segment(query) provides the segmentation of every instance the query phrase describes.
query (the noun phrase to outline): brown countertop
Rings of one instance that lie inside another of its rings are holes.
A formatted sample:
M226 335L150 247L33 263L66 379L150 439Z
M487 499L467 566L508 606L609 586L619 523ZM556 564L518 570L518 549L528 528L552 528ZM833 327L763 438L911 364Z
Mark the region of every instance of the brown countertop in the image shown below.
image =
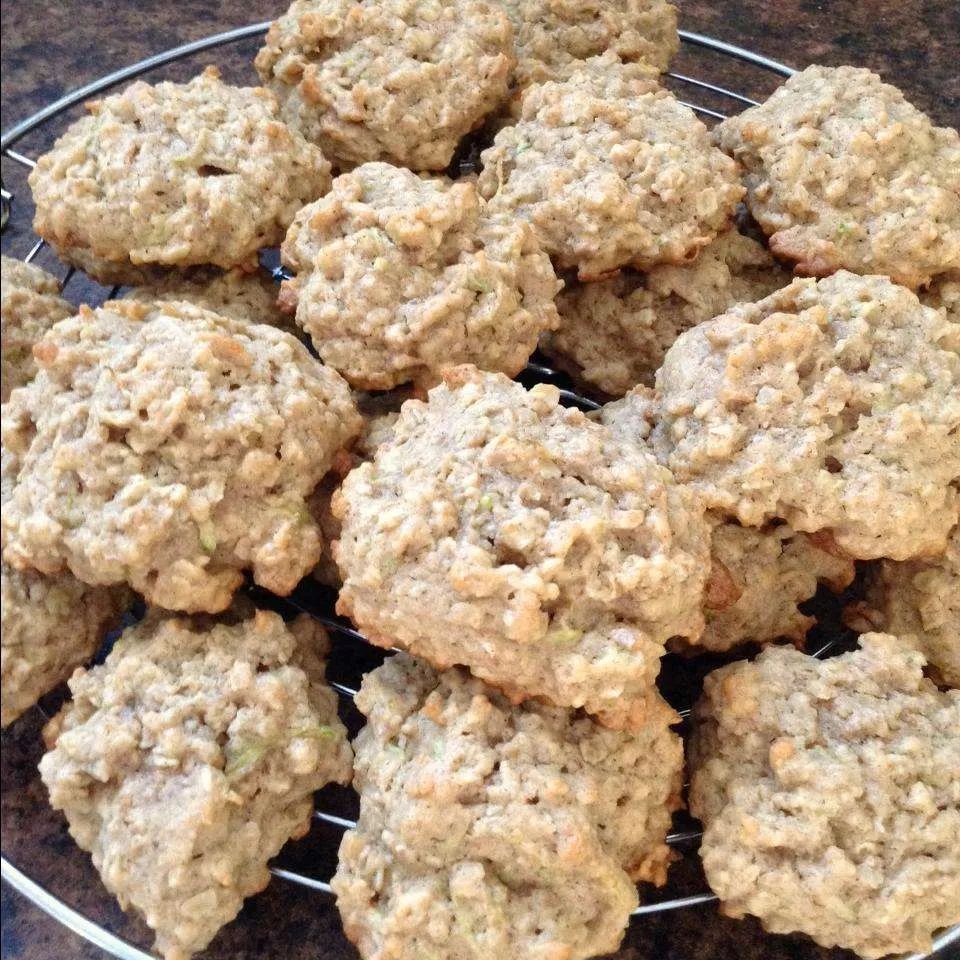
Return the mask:
M744 46L791 65L854 63L869 66L900 86L910 99L941 123L960 124L960 3L956 0L726 0L678 0L683 28ZM229 28L267 19L281 11L281 3L238 0L116 3L70 0L49 3L3 0L1 125L6 129L58 96L95 78L158 51ZM139 946L149 945L148 931L138 920L125 916L102 888L88 858L72 845L61 817L47 808L36 771L41 716L34 710L2 735L2 846L5 855L73 906ZM343 936L330 898L275 880L265 892L249 901L238 920L224 929L203 957L209 960L260 960L282 956L289 960L352 960L357 956ZM633 923L617 958L631 960L849 960L851 953L821 950L805 938L765 936L754 921L727 921L710 906L645 917ZM75 936L2 885L2 957L6 960L66 960L70 958L103 958L105 954ZM773 82L753 68L733 66L722 58L684 51L674 68L750 93L769 91ZM186 78L208 62L219 63L233 82L254 82L251 58L259 43L249 40L163 69L162 76ZM29 229L31 211L21 171L4 159L3 177L16 196L10 225L3 237L3 252L22 256L34 242ZM328 877L337 833L316 829L307 840L289 846L280 857L284 865L318 877ZM657 897L679 896L705 888L693 853L672 868L671 886ZM54 124L26 138L17 148L30 156L42 152L61 125ZM56 709L57 694L46 709ZM334 805L350 801L338 796Z

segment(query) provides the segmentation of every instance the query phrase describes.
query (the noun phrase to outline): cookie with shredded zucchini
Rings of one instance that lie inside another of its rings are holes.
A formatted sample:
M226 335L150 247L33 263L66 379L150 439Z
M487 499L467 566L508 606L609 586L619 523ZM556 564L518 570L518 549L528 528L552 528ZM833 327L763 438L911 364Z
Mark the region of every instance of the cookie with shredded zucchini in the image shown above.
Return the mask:
M688 754L691 767L690 810L705 823L700 854L708 881L728 916L756 915L770 933L805 932L823 947L842 947L870 960L888 955L930 951L932 934L960 919L960 801L956 782L960 763L960 691L940 692L923 674L924 657L891 635L865 634L859 650L823 661L784 647L769 648L754 662L737 662L710 674L694 713L695 727Z
M915 294L883 277L862 277L842 271L818 281L802 278L757 303L736 305L722 316L686 331L671 347L658 374L652 445L680 482L693 484L711 508L753 527L780 518L804 533L830 529L841 550L858 559L906 559L942 554L960 507L956 482L960 472L960 327L942 311L922 305Z
M556 298L560 319L558 329L543 336L540 348L576 378L611 396L621 396L639 383L650 386L667 350L684 330L725 312L733 303L758 300L790 282L791 277L758 242L729 229L712 241L691 264L655 266L644 274L625 270L612 279L570 285Z
M4 558L11 565L52 575L68 568L80 579L93 585L128 583L157 605L192 612L216 612L228 606L247 569L261 586L286 595L311 568L320 554L320 533L305 503L340 451L359 431L362 425L347 384L334 371L318 363L294 337L270 326L229 319L179 300L150 304L116 301L96 310L86 309L56 326L34 349L41 370L29 386L16 392L4 411L3 444L20 461L3 514Z
M716 130L717 143L744 167L748 208L770 238L770 248L778 256L796 263L798 272L820 276L842 269L865 274L882 274L915 289L941 273L960 270L960 136L955 129L937 126L899 91L868 70L849 66L829 67L814 65L789 78L767 101L723 122Z
M206 947L220 928L236 916L245 900L269 883L268 863L289 839L301 837L310 827L314 791L331 782L349 783L352 753L338 716L336 696L324 680L325 633L306 616L286 626L278 615L259 611L249 619L218 623L205 619L151 617L125 631L103 665L77 672L70 682L73 698L44 730L48 749L39 766L53 806L65 814L74 840L89 853L105 885L126 909L135 910L156 933L155 950L167 960L185 960Z
M471 0L450 3L443 0L296 0L272 25L255 63L262 80L279 95L285 119L315 143L342 169L370 161L384 160L420 170L444 170L462 137L481 124L505 100L514 59L511 23L499 3Z
M222 83L217 70L211 67L187 84L136 82L121 92L88 105L89 115L75 122L39 160L29 179L36 207L34 230L54 247L61 258L80 267L105 284L141 282L143 268L210 264L226 269L233 267L256 268L258 249L278 244L297 210L330 187L329 166L320 149L282 122L275 95L263 88L238 88Z
M514 90L522 90L533 84L562 78L575 71L583 60L611 51L624 61L646 63L663 73L679 48L676 7L664 0L578 0L558 3L553 0L502 0L513 24L518 62L513 75Z
M586 61L566 80L535 85L524 92L518 123L502 129L481 157L483 168L478 184L481 194L490 200L492 210L502 211L531 224L542 246L562 268L576 268L582 279L598 279L626 265L646 270L658 264L690 262L731 220L743 192L735 163L712 145L708 131L697 117L657 83L655 71L640 63L623 64L612 53Z
M539 698L560 706L581 707L612 727L640 724L655 696L654 685L666 641L673 636L698 637L703 628L702 595L709 568L709 531L698 496L676 484L643 445L621 438L577 410L561 407L557 388L541 384L529 391L504 377L463 366L448 373L426 402L407 400L388 438L369 461L350 472L332 502L343 529L333 551L344 580L338 605L375 644L404 647L440 668L459 663L517 700Z
M487 960L492 956L585 958L617 949L637 899L636 878L663 884L671 854L664 840L680 795L683 759L681 740L669 727L676 715L661 701L642 727L626 732L605 729L583 714L532 703L518 706L459 667L441 673L403 653L366 676L355 702L368 721L356 740L355 784L361 798L358 825L344 835L332 884L346 933L364 956L441 960Z
M541 334L558 323L554 297L561 285L528 224L488 211L471 183L429 179L387 164L371 162L337 178L330 193L299 212L283 244L283 260L297 275L283 284L281 298L311 338L321 358L357 388L384 390L411 381L424 388L435 384L444 370L465 363L514 376L523 369Z

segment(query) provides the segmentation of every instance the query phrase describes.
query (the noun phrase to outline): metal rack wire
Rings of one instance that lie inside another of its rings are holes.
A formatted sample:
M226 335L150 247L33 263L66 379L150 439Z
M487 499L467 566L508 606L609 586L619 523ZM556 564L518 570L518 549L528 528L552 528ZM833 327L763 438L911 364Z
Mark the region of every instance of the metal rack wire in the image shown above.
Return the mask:
M269 28L267 21L216 34L159 53L78 88L19 123L0 136L0 153L4 159L27 169L36 166L32 158L13 148L30 134L95 95L164 66L202 52L261 35ZM36 882L28 874L0 854L0 876L28 900L76 934L120 960L153 960L152 955L103 928ZM702 34L680 31L681 40L687 49L710 51L782 78L795 73L790 67L745 49ZM298 593L280 602L292 611L305 612L349 643L367 644L362 635L332 613L332 605ZM670 72L666 80L680 96L689 97L701 93L731 104L736 109L756 104L757 100L728 88L684 73ZM541 362L530 361L526 373L532 379L558 383L564 403L590 410L600 406L596 401L564 387L564 375ZM710 892L646 903L632 912L635 917L707 904L718 899ZM328 895L331 891L328 881L276 866L270 869L275 878ZM666 837L668 845L694 850L701 836L699 829L677 829ZM317 809L314 820L339 829L352 829L354 821ZM723 120L727 114L687 98L680 101L710 120ZM960 942L960 924L941 934L934 943L934 952ZM4 228L14 197L3 187L1 197ZM356 688L341 682L330 683L342 698L352 699ZM40 238L23 258L27 263L35 259L46 244ZM812 655L825 657L836 641L827 641ZM65 273L61 285L66 288L76 272L70 267ZM689 716L689 707L676 705L683 721ZM927 955L917 954L905 960L922 960ZM279 279L283 271L277 270L274 275Z

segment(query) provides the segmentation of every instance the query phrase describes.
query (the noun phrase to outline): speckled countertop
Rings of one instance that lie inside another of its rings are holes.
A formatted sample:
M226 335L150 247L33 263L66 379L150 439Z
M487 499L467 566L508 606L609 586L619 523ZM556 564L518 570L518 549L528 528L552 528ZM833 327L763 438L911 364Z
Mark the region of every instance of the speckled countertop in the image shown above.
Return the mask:
M900 86L911 100L940 122L960 126L960 1L952 0L678 0L682 27L747 47L791 65L854 63L869 66ZM229 28L268 19L280 12L281 4L259 0L105 2L101 0L4 0L2 38L2 125L4 130L60 95L106 73L161 50ZM139 946L150 943L147 930L138 920L126 917L103 890L89 861L71 842L61 817L48 809L36 771L41 717L35 710L2 735L2 846L5 854L73 906ZM237 921L224 929L203 957L207 960L352 960L357 956L343 936L330 899L276 880L264 893L250 900ZM633 923L617 959L626 960L850 960L850 953L821 950L804 938L765 936L755 922L724 920L712 906L646 917ZM99 960L106 955L59 926L4 885L2 891L2 960ZM773 82L750 67L738 67L716 56L682 52L675 69L758 95L770 89ZM185 78L210 61L222 65L227 80L253 82L251 60L258 43L252 40L164 68L163 76ZM15 196L12 220L3 237L3 252L22 256L34 242L29 230L31 212L21 171L4 159L4 180ZM316 876L328 877L337 834L316 829L307 840L288 846L280 858L285 865ZM704 887L693 855L673 866L668 896L696 892ZM52 125L24 140L17 148L34 155L44 150L61 126ZM329 802L350 807L350 798L338 795ZM57 693L44 708L56 710Z

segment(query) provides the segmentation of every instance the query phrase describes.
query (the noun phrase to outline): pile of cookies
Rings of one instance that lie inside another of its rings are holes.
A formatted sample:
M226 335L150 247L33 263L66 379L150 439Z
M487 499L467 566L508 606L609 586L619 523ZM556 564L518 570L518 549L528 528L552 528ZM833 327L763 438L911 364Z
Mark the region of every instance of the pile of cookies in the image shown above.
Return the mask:
M98 308L71 305L43 270L3 258L3 726L67 679L72 697L46 728L41 778L113 895L144 917L165 960L187 960L269 882L268 861L309 827L315 789L352 782L361 799L358 824L344 835L332 884L347 935L368 960L577 960L618 949L642 882L664 884L673 855L666 841L673 813L685 804L705 825L700 858L723 911L870 957L928 948L935 931L960 921L960 362L960 135L935 125L874 73L852 67L804 69L767 100L710 130L658 82L678 46L675 9L661 0L297 0L272 26L255 63L264 87L232 88L211 68L187 84L139 82L88 107L30 174L38 231L63 261L125 291ZM351 746L323 669L329 641L315 622L255 610L242 587L249 580L283 597L310 573L339 590L337 607L371 643L398 651L365 678L355 702L368 721ZM685 747L657 683L666 652L729 658L707 677ZM845 603L858 648L823 661L804 652L813 594L849 589ZM564 405L558 387L514 381L538 347L602 403L594 414ZM138 594L148 605L99 665L87 665ZM451 175L467 135L484 144L478 174ZM288 275L278 289L258 263L261 250L279 246Z

